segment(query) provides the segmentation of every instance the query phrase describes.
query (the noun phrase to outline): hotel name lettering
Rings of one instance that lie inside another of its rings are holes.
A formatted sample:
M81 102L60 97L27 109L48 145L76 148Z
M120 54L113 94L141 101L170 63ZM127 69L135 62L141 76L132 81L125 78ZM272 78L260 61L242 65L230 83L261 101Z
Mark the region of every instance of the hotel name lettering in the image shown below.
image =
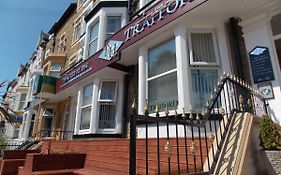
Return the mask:
M145 17L137 22L132 26L127 29L124 33L124 34L126 37L126 41L140 33L144 31L145 29L154 25L161 20L163 20L167 15L175 13L180 8L181 8L187 4L192 2L195 0L168 0L168 1L160 3L160 4L155 7L154 6L154 11L153 11L148 14L143 14Z
M62 86L66 85L67 83L71 82L87 73L88 72L93 68L91 67L89 67L87 62L85 63L84 63L76 69L69 73L65 76L63 78L63 84Z

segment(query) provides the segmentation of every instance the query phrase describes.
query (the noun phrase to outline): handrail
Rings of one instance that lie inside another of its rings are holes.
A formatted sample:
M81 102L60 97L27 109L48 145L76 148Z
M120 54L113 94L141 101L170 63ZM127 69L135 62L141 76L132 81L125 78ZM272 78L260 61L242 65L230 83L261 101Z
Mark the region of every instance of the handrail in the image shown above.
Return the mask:
M267 109L263 95L253 88L247 83L236 76L224 73L220 79L212 94L208 104L201 114L197 113L193 113L191 109L189 113L186 113L184 108L182 114L178 114L175 106L174 115L170 115L166 104L165 115L160 117L159 107L156 103L156 115L150 116L147 109L148 105L148 101L145 106L145 115L138 115L136 109L135 102L132 106L132 113L130 117L130 174L136 174L137 165L136 154L136 140L137 124L144 128L145 134L146 170L146 174L148 174L151 160L149 157L150 151L149 153L150 146L148 142L149 134L149 125L154 124L150 127L154 128L154 137L157 141L157 157L156 161L158 162L157 169L159 175L162 172L169 174L176 169L171 169L171 165L170 156L168 156L168 169L163 170L161 163L163 158L160 158L161 151L160 146L160 124L162 127L161 133L163 138L163 127L166 127L167 144L165 146L166 154L170 154L172 147L177 148L177 171L180 172L185 168L186 173L190 174L190 169L188 161L190 155L189 151L191 151L193 158L193 170L197 173L207 172L212 173L216 166L228 130L236 117L236 113L249 112L261 116L267 113ZM185 153L179 154L179 138L183 138L185 142ZM186 156L186 165L182 168L182 163L180 163L180 156ZM200 165L198 162L198 157L195 155L196 147L199 147L199 151ZM176 141L176 146L171 146L170 139L175 137ZM179 125L183 126L184 131L181 136L178 129ZM171 135L170 130L171 123L174 127L174 136ZM202 153L202 149L207 149L207 157L204 157ZM199 137L199 143L195 144L195 137ZM191 138L192 144L188 143L188 138ZM187 126L189 129L189 136L187 133ZM211 145L210 149L208 145Z

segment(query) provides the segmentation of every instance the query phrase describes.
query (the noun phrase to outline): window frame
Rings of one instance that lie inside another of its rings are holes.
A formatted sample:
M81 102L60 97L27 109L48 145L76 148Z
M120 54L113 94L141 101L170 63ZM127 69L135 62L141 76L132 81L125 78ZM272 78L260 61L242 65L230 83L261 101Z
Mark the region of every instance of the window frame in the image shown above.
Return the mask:
M218 48L217 38L215 30L207 29L191 29L193 30L189 30L187 36L187 42L188 49L187 49L189 57L190 66L219 66L219 60L220 60ZM215 62L202 62L194 61L193 58L192 46L192 42L191 35L193 33L208 33L212 34L212 40L214 48L215 58Z
M100 102L115 103L116 103L117 99L118 82L117 80L101 80L98 93L98 97L97 101ZM113 100L107 99L102 99L100 98L102 86L104 82L115 82L114 98Z
M172 41L170 40L174 40L175 46L175 54L176 52L176 40L175 36L170 37L166 38L157 44L153 45L147 49L146 69L146 99L149 99L149 82L165 76L170 75L174 73L176 73L177 79L177 85L175 86L178 86L178 76L177 69L178 71L177 64L177 55L175 56L175 60L176 64L175 68L173 68L165 72L161 73L160 74L149 77L149 52L150 50L166 43ZM155 112L153 111L149 113L151 114L155 114ZM179 91L177 88L177 93L179 97ZM162 115L161 113L160 115Z
M67 41L66 37L66 33L63 33L60 37L59 39L58 50L60 53L65 53L66 51L66 39Z
M100 123L101 107L102 106L115 106L115 117L114 115L115 122L116 122L117 118L116 119L117 109L117 99L118 93L117 95L118 89L118 80L101 80L99 86L98 96L97 100L98 104L97 111L98 109L97 118L97 129L101 131L107 130L105 131L111 131L116 129L116 123L115 123L115 128L100 128L99 123ZM107 99L100 99L101 92L102 86L104 82L115 82L114 97L114 99L113 100Z
M107 14L106 19L106 27L105 36L105 40L109 39L109 38L122 28L122 14ZM119 17L120 19L120 28L118 29L114 32L107 32L108 26L108 18L111 17ZM107 35L110 35L108 38Z
M80 39L82 32L82 21L81 17L80 17L76 19L74 23L73 36L73 43L74 43L78 40ZM79 26L80 30L80 31L79 35L75 35L77 34L77 26Z
M99 38L100 38L99 36L100 32L99 27L100 29L100 20L98 19L92 22L92 24L87 28L89 28L88 37L88 42L87 44L88 50L87 52L88 58L93 55L98 51ZM98 29L97 36L91 40L91 30L96 24ZM96 41L97 43L96 51L92 54L90 56L90 45L94 42Z
M80 110L79 117L79 121L78 125L79 127L78 132L79 134L83 133L90 132L91 128L91 124L93 116L93 104L94 96L95 86L93 82L86 84L83 86L82 85L81 91L81 95L80 100L81 102L79 106L79 112ZM89 106L91 110L90 119L90 124L89 128L85 129L81 129L82 117L82 109L84 109L89 108ZM90 86L91 84L92 86L92 95L91 102L89 104L85 105L83 105L84 92L86 87Z
M24 110L24 106L27 100L27 93L22 93L20 94L19 103L18 110ZM22 101L22 96L25 95L25 99L23 100Z

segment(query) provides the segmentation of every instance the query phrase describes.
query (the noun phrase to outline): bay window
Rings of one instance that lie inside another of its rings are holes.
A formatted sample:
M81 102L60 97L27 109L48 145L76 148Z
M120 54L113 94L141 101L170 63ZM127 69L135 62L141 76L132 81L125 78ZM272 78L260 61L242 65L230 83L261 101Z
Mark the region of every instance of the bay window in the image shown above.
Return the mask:
M115 128L115 119L116 107L117 87L117 82L115 81L102 81L101 85L100 86L99 96L98 100L100 104L99 117L99 129L111 128Z
M89 40L88 49L88 57L92 56L95 52L96 53L98 47L98 43L99 27L99 21L97 22L93 25L90 28Z
M192 85L192 97L193 109L200 110L205 105L216 85L217 80L218 76L218 65L219 67L218 58L217 47L215 37L215 33L207 31L205 32L189 32L189 44L190 48L189 49L190 63L192 67L191 69Z
M173 38L155 47L148 50L148 80L147 78L148 89L149 111L152 112L154 111L157 100L162 110L167 102L168 108L172 109L174 105L177 105L178 101L177 78L176 55L175 42L174 38Z
M81 117L80 126L80 130L83 130L90 129L90 125L92 110L92 106L93 88L93 84L89 84L83 88L83 92L81 103L82 101L81 110Z
M107 20L106 35L106 39L108 39L110 37L121 28L121 16L107 16Z

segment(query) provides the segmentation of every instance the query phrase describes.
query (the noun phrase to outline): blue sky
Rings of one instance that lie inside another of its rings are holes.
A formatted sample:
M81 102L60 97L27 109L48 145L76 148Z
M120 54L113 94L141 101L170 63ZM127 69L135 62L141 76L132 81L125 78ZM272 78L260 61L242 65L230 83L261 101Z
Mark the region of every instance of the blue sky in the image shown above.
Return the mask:
M0 0L0 68L0 81L11 80L14 78L16 78L20 63L26 63L35 49L36 44L41 30L47 32L48 32L52 25L59 19L66 9L71 2L77 2L74 0ZM0 90L0 94L2 94L3 90L4 89Z

